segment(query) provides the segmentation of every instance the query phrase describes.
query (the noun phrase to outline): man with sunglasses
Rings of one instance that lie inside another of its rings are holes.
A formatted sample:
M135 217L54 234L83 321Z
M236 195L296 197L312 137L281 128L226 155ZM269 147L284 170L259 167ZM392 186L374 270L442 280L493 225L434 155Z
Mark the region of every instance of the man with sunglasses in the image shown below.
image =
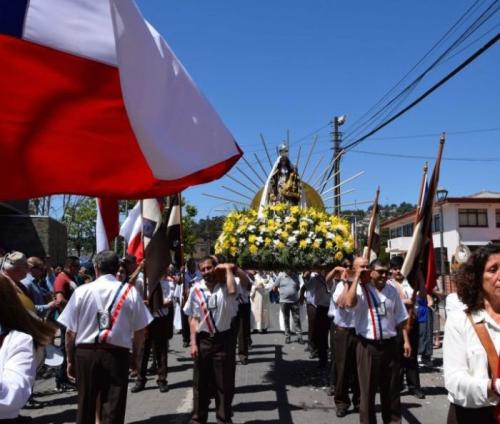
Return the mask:
M404 356L409 358L411 351L408 334L404 324L408 318L408 314L396 288L386 282L389 272L386 264L377 259L371 263L369 269L366 262L355 271L353 282L345 296L345 306L354 309L354 325L359 339L356 352L359 384L360 388L360 423L376 423L375 404L375 395L378 387L380 393L383 422L401 423L400 382L400 346L397 335L401 331L404 341Z

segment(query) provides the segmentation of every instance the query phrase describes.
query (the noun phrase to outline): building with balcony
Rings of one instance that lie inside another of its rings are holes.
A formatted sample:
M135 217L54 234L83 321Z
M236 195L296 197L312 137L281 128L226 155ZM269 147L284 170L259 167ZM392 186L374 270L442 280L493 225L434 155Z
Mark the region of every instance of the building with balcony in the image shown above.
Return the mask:
M500 192L482 191L473 195L461 197L449 197L442 202L443 212L443 221L441 223L439 203L434 204L434 213L432 222L433 240L436 255L436 259L440 258L440 229L443 224L444 250L447 270L459 245L465 245L472 251L480 246L490 243L500 244ZM391 256L404 255L408 250L413 233L415 218L415 210L385 221L382 225L382 229L388 229L389 235L386 250Z

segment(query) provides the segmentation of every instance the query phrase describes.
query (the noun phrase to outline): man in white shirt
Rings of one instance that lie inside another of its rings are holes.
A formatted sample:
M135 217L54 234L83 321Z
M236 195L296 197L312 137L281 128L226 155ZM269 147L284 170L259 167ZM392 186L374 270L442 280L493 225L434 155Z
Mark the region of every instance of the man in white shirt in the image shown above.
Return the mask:
M76 380L78 391L78 401L77 424L94 424L96 413L96 400L100 398L101 409L100 413L101 423L124 423L128 380L129 350L136 349L144 335L144 329L153 319L133 285L117 281L115 277L119 266L118 256L113 251L102 251L96 255L94 262L97 280L93 282L83 285L76 289L58 320L66 329L67 371L69 377Z
M354 410L358 410L360 401L360 392L357 371L357 367L356 354L358 341L355 330L354 315L354 311L346 307L345 298L349 288L354 283L349 277L351 268L355 271L361 266L367 262L358 256L348 268L343 268L337 267L338 271L345 279L338 284L331 299L335 326L334 341L334 348L336 383L334 393L334 399L336 407L336 416L340 418L345 416L351 403L349 396L349 389L351 389L352 395L352 403L354 406ZM365 274L363 283L369 282Z
M231 328L231 323L238 310L238 304L236 300L237 291L234 273L235 268L234 264L223 264L217 265L213 257L207 256L200 261L200 270L203 276L202 280L194 284L190 291L184 310L185 314L189 317L191 338L191 355L194 360L193 379L193 412L190 423L198 424L207 422L210 399L210 387L215 387L216 403L216 414L218 423L231 423L231 405L234 383L233 377L234 361L234 339Z
M411 350L407 331L404 327L408 314L396 288L391 285L387 284L388 272L388 267L378 259L371 263L370 281L365 283L369 269L365 258L356 268L352 284L345 296L345 305L354 309L354 324L359 340L357 347L357 352L358 377L360 389L360 423L376 423L375 406L375 395L378 386L380 393L383 422L397 423L401 421L400 384L400 345L397 338L398 330L402 332L404 343L403 347L405 357L410 356Z
M189 258L186 264L186 269L183 273L182 284L182 294L180 299L181 305L182 333L183 343L183 347L188 347L190 342L190 327L188 318L186 314L182 310L188 297L190 289L194 284L202 279L202 275L197 268L196 261L194 258Z
M170 289L170 281L166 278L162 278L149 296L147 305L154 318L147 328L144 344L140 350L138 375L135 384L131 389L132 394L144 390L147 380L146 375L150 353L152 348L156 364L157 382L159 390L162 394L168 392L168 381L167 383L168 365L169 327L171 323L170 316L170 309L173 304L173 293ZM170 267L166 275L171 277Z

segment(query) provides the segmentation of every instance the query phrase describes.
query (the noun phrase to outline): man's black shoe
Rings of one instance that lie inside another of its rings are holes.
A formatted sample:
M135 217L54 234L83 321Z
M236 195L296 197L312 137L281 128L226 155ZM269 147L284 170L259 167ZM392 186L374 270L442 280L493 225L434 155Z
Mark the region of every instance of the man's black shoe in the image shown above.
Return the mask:
M311 349L310 345L306 345L305 350L304 348L305 352L311 352Z
M189 347L190 343L187 341L183 341L183 345L181 345L185 348Z
M286 336L285 339L285 344L289 344L291 343L291 339L290 336Z
M425 395L421 389L417 388L413 389L412 389L409 391L410 393L411 394L418 399L425 399Z
M299 336L297 341L298 341L299 344L303 344L305 343L304 339L300 336Z
M167 383L165 382L158 382L159 390L161 393L165 393L169 391L169 388Z
M248 363L248 358L244 357L240 357L240 361L241 365L247 365Z
M345 417L347 414L347 410L344 408L338 408L336 411L336 416L340 418Z
M326 392L327 396L334 396L335 394L335 388L334 386L330 386L330 388L329 386Z
M131 388L131 392L133 393L137 393L145 389L145 383L140 381L136 381L135 385Z

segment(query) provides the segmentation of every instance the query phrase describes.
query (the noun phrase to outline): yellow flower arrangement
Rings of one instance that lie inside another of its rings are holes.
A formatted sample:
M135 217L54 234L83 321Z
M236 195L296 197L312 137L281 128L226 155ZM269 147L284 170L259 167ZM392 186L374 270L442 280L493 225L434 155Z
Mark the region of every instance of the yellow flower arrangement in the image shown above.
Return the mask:
M309 269L316 266L329 267L339 263L345 256L353 252L353 242L348 222L341 218L313 208L304 208L282 204L276 204L264 208L261 219L255 210L232 212L226 217L222 232L217 241L215 248L216 254L225 256L227 260L236 262L243 267L249 267L257 269L280 270L294 270Z

